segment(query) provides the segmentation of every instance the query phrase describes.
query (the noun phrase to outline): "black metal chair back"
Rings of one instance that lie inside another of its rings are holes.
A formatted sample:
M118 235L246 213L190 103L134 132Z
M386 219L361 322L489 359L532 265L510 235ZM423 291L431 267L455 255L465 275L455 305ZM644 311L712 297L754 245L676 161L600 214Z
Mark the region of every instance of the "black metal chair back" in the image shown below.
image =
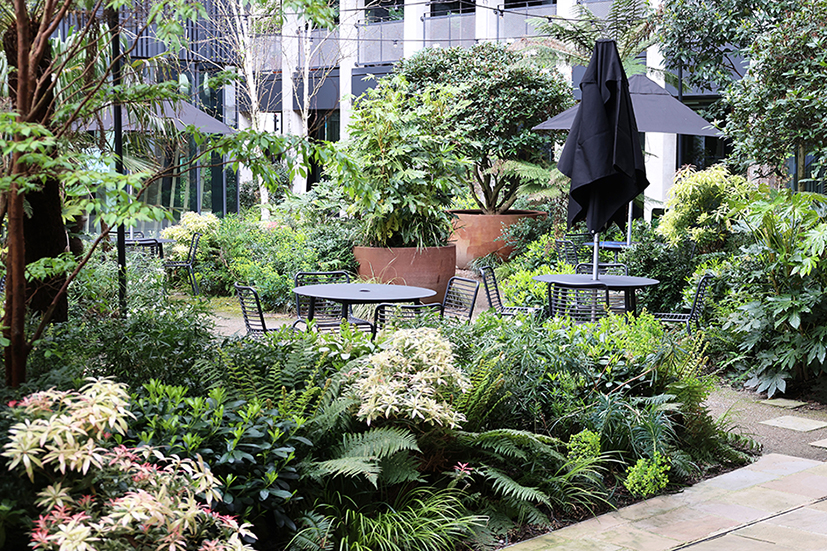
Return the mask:
M513 316L519 313L524 313L530 315L535 315L541 312L542 308L519 306L505 306L502 301L498 285L494 271L492 267L485 266L480 268L482 275L483 284L490 307L494 309L497 314L501 316Z
M617 275L628 276L628 266L621 263L598 263L598 275ZM578 263L575 267L575 274L593 274L593 263Z
M621 263L598 263L598 275L617 275L628 276L628 266ZM624 314L626 311L626 299L625 292L621 291L609 291L609 303L612 311L618 314ZM577 274L593 274L593 263L580 263L574 267Z
M195 263L196 257L197 249L202 233L194 233L191 242L186 262L187 262L191 265Z
M549 285L549 316L554 317L564 317L572 319L576 323L595 322L608 315L610 308L607 286L599 281L583 286L570 286L556 283Z
M480 268L482 276L483 284L488 302L490 307L495 309L498 313L503 309L503 305L496 278L493 267L484 266Z
M187 257L185 261L166 261L163 265L167 268L187 268L193 291L193 295L199 295L199 288L194 273L194 268L193 268L196 258L197 248L202 234L195 232L192 237Z
M470 320L472 316L479 288L479 282L472 279L457 277L456 276L449 279L447 286L446 293L442 303L442 316L452 318Z
M578 249L576 244L572 241L565 239L555 239L555 247L558 257L558 261L562 261L573 266L577 265L580 261L578 254Z
M442 305L438 303L423 304L378 303L376 306L374 314L373 331L373 338L375 334L389 323L399 320L409 320L422 319L435 316L441 316L442 312Z
M663 322L672 323L685 323L688 335L692 335L692 325L696 325L696 329L700 329L701 316L705 305L708 288L714 278L712 274L706 272L699 281L691 307L688 313L655 313L653 316Z
M244 286L236 282L234 285L240 304L248 336L259 338L265 334L268 330L264 318L259 297L255 289L250 286Z
M294 279L295 287L320 284L346 283L350 282L349 274L344 271L327 271L325 272L298 272ZM342 318L342 305L338 302L322 299L315 299L314 318L319 325L329 322L341 323ZM307 321L309 316L310 298L296 294L297 321Z

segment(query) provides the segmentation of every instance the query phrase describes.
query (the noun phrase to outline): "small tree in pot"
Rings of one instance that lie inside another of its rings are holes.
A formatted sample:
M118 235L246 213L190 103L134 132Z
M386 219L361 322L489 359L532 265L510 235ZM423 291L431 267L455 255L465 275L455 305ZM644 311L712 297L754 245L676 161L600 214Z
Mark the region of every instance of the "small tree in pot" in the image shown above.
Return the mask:
M349 130L350 139L344 147L357 166L343 178L343 187L352 200L350 212L362 221L366 247L355 247L354 253L359 263L359 275L389 282L423 286L437 291L436 301L441 299L449 278L454 275L456 264L456 248L447 244L452 232L451 215L447 210L467 171L470 162L458 151L456 144L464 125L456 125L455 112L466 105L457 99L454 87L436 87L423 89L419 94L413 95L406 80L399 75L381 80L355 103Z
M413 96L406 78L394 76L380 81L355 103L349 128L350 138L344 148L357 165L355 173L349 173L342 185L352 200L351 213L363 220L365 244L380 247L425 247L446 245L452 230L451 216L446 210L462 182L469 163L456 147L464 125L455 125L456 112L467 105L456 98L456 89L449 87L428 87Z
M418 95L436 85L458 86L462 105L454 110L455 119L467 127L458 148L473 161L467 184L476 203L484 214L502 214L513 205L525 183L537 181L537 172L530 170L530 166L550 168L549 151L553 137L532 131L533 127L570 106L573 102L571 86L556 69L540 67L527 63L524 54L493 43L483 43L470 48L426 49L399 63L394 71L409 80L411 93ZM546 181L551 179L547 172Z

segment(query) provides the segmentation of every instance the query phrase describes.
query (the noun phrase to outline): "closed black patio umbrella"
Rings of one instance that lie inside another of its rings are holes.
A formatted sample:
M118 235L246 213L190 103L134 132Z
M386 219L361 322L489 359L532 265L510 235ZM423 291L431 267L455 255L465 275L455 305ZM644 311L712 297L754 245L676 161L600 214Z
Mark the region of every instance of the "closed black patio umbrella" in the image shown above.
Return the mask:
M629 84L614 41L603 39L597 41L593 55L580 84L582 99L558 163L558 169L571 179L568 213L569 227L579 221L585 220L588 231L593 234L595 243L593 279L597 279L597 253L600 234L612 220L623 228L625 224L625 206L649 185L645 172L644 158L629 90Z

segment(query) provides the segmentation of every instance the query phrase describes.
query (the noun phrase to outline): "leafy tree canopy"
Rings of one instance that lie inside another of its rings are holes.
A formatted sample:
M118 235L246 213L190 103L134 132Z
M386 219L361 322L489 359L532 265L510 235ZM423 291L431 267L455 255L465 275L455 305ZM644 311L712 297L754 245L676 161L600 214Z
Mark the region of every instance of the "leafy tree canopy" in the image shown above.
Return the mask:
M713 90L726 87L733 80L743 76L748 50L757 37L786 19L790 11L797 9L800 4L800 0L667 0L663 7L662 25L660 29L661 51L665 59L666 68L673 71L683 67L685 84L703 90Z
M824 91L827 74L827 0L815 0L807 9L792 12L774 27L758 37L755 44L747 51L752 63L744 78L732 85L725 98L731 109L726 128L728 135L733 139L734 155L745 165L766 165L780 174L784 174L783 164L793 155L797 155L799 183L804 175L803 164L806 155L812 155L817 159L823 159L827 150L827 96Z
M426 49L399 63L394 70L409 82L411 94L418 94L432 85L450 85L459 87L459 98L465 105L455 113L456 119L468 127L458 148L475 162L477 181L482 187L483 199L477 199L480 206L490 213L506 210L514 201L521 182L515 174L505 175L496 168L499 161L515 160L541 162L546 154L551 138L532 131L532 127L570 106L573 101L569 85L557 71L525 63L524 55L493 43L482 43L469 48Z

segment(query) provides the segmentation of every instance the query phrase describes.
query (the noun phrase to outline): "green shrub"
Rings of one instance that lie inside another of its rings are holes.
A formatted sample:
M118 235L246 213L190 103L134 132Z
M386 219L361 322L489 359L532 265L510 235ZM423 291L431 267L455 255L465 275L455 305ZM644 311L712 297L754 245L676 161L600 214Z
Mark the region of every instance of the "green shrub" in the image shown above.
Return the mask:
M197 391L201 388L194 367L198 359L208 352L213 340L213 325L202 303L170 302L165 300L153 308L141 307L131 309L127 317L89 317L51 326L30 354L27 366L32 378L60 369L68 370L70 378L76 376L107 376L136 387L153 378L168 384L185 385Z
M696 171L690 167L678 173L670 190L666 213L662 218L658 230L672 246L689 241L695 244L700 252L708 252L723 249L731 229L729 214L731 202L745 200L754 190L754 186L741 176L733 175L722 165L717 165L701 171Z
M9 411L17 422L11 427L3 455L8 461L6 466L17 477L27 477L29 494L37 496L36 511L29 511L36 519L30 529L33 543L81 549L106 548L140 548L181 546L194 549L209 544L216 546L230 545L238 549L252 549L240 541L252 536L246 524L239 526L233 518L218 515L208 507L221 498L213 475L204 461L168 456L149 448L141 450L114 445L113 435L123 435L128 423L128 395L124 386L104 380L93 380L78 392L45 391L26 397Z
M688 280L694 271L697 260L694 255L694 248L688 240L674 245L664 242L650 226L641 222L637 227L635 244L624 251L622 260L628 267L630 275L648 277L656 279L661 283L637 290L638 309L646 309L650 312L679 312L683 303L683 292L688 286Z
M151 446L170 455L195 459L200 457L209 465L222 497L215 507L257 525L256 531L261 537L271 532L271 526L295 528L285 511L285 503L292 499L296 491L295 446L299 444L310 445L308 441L295 435L298 425L295 420L281 416L277 410L269 409L263 402L233 399L221 388L213 388L206 397L190 397L185 387L176 387L150 381L133 396L131 411L135 418L128 423L129 430L121 442L130 447Z
M600 441L600 435L595 432L586 429L570 436L568 444L568 459L574 459L587 460L599 457L601 452Z
M670 467L668 459L659 453L656 453L651 459L645 458L639 459L634 466L628 469L626 479L623 484L634 496L647 497L657 494L669 483L668 474Z
M827 371L827 242L826 203L822 195L763 189L764 196L742 206L739 216L738 229L752 238L752 244L742 248L739 255L733 258L732 267L726 279L730 288L725 304L730 311L721 329L731 335L730 342L738 347L730 352L730 359L747 365L750 385L771 395L785 391L787 379L802 380L821 375Z

